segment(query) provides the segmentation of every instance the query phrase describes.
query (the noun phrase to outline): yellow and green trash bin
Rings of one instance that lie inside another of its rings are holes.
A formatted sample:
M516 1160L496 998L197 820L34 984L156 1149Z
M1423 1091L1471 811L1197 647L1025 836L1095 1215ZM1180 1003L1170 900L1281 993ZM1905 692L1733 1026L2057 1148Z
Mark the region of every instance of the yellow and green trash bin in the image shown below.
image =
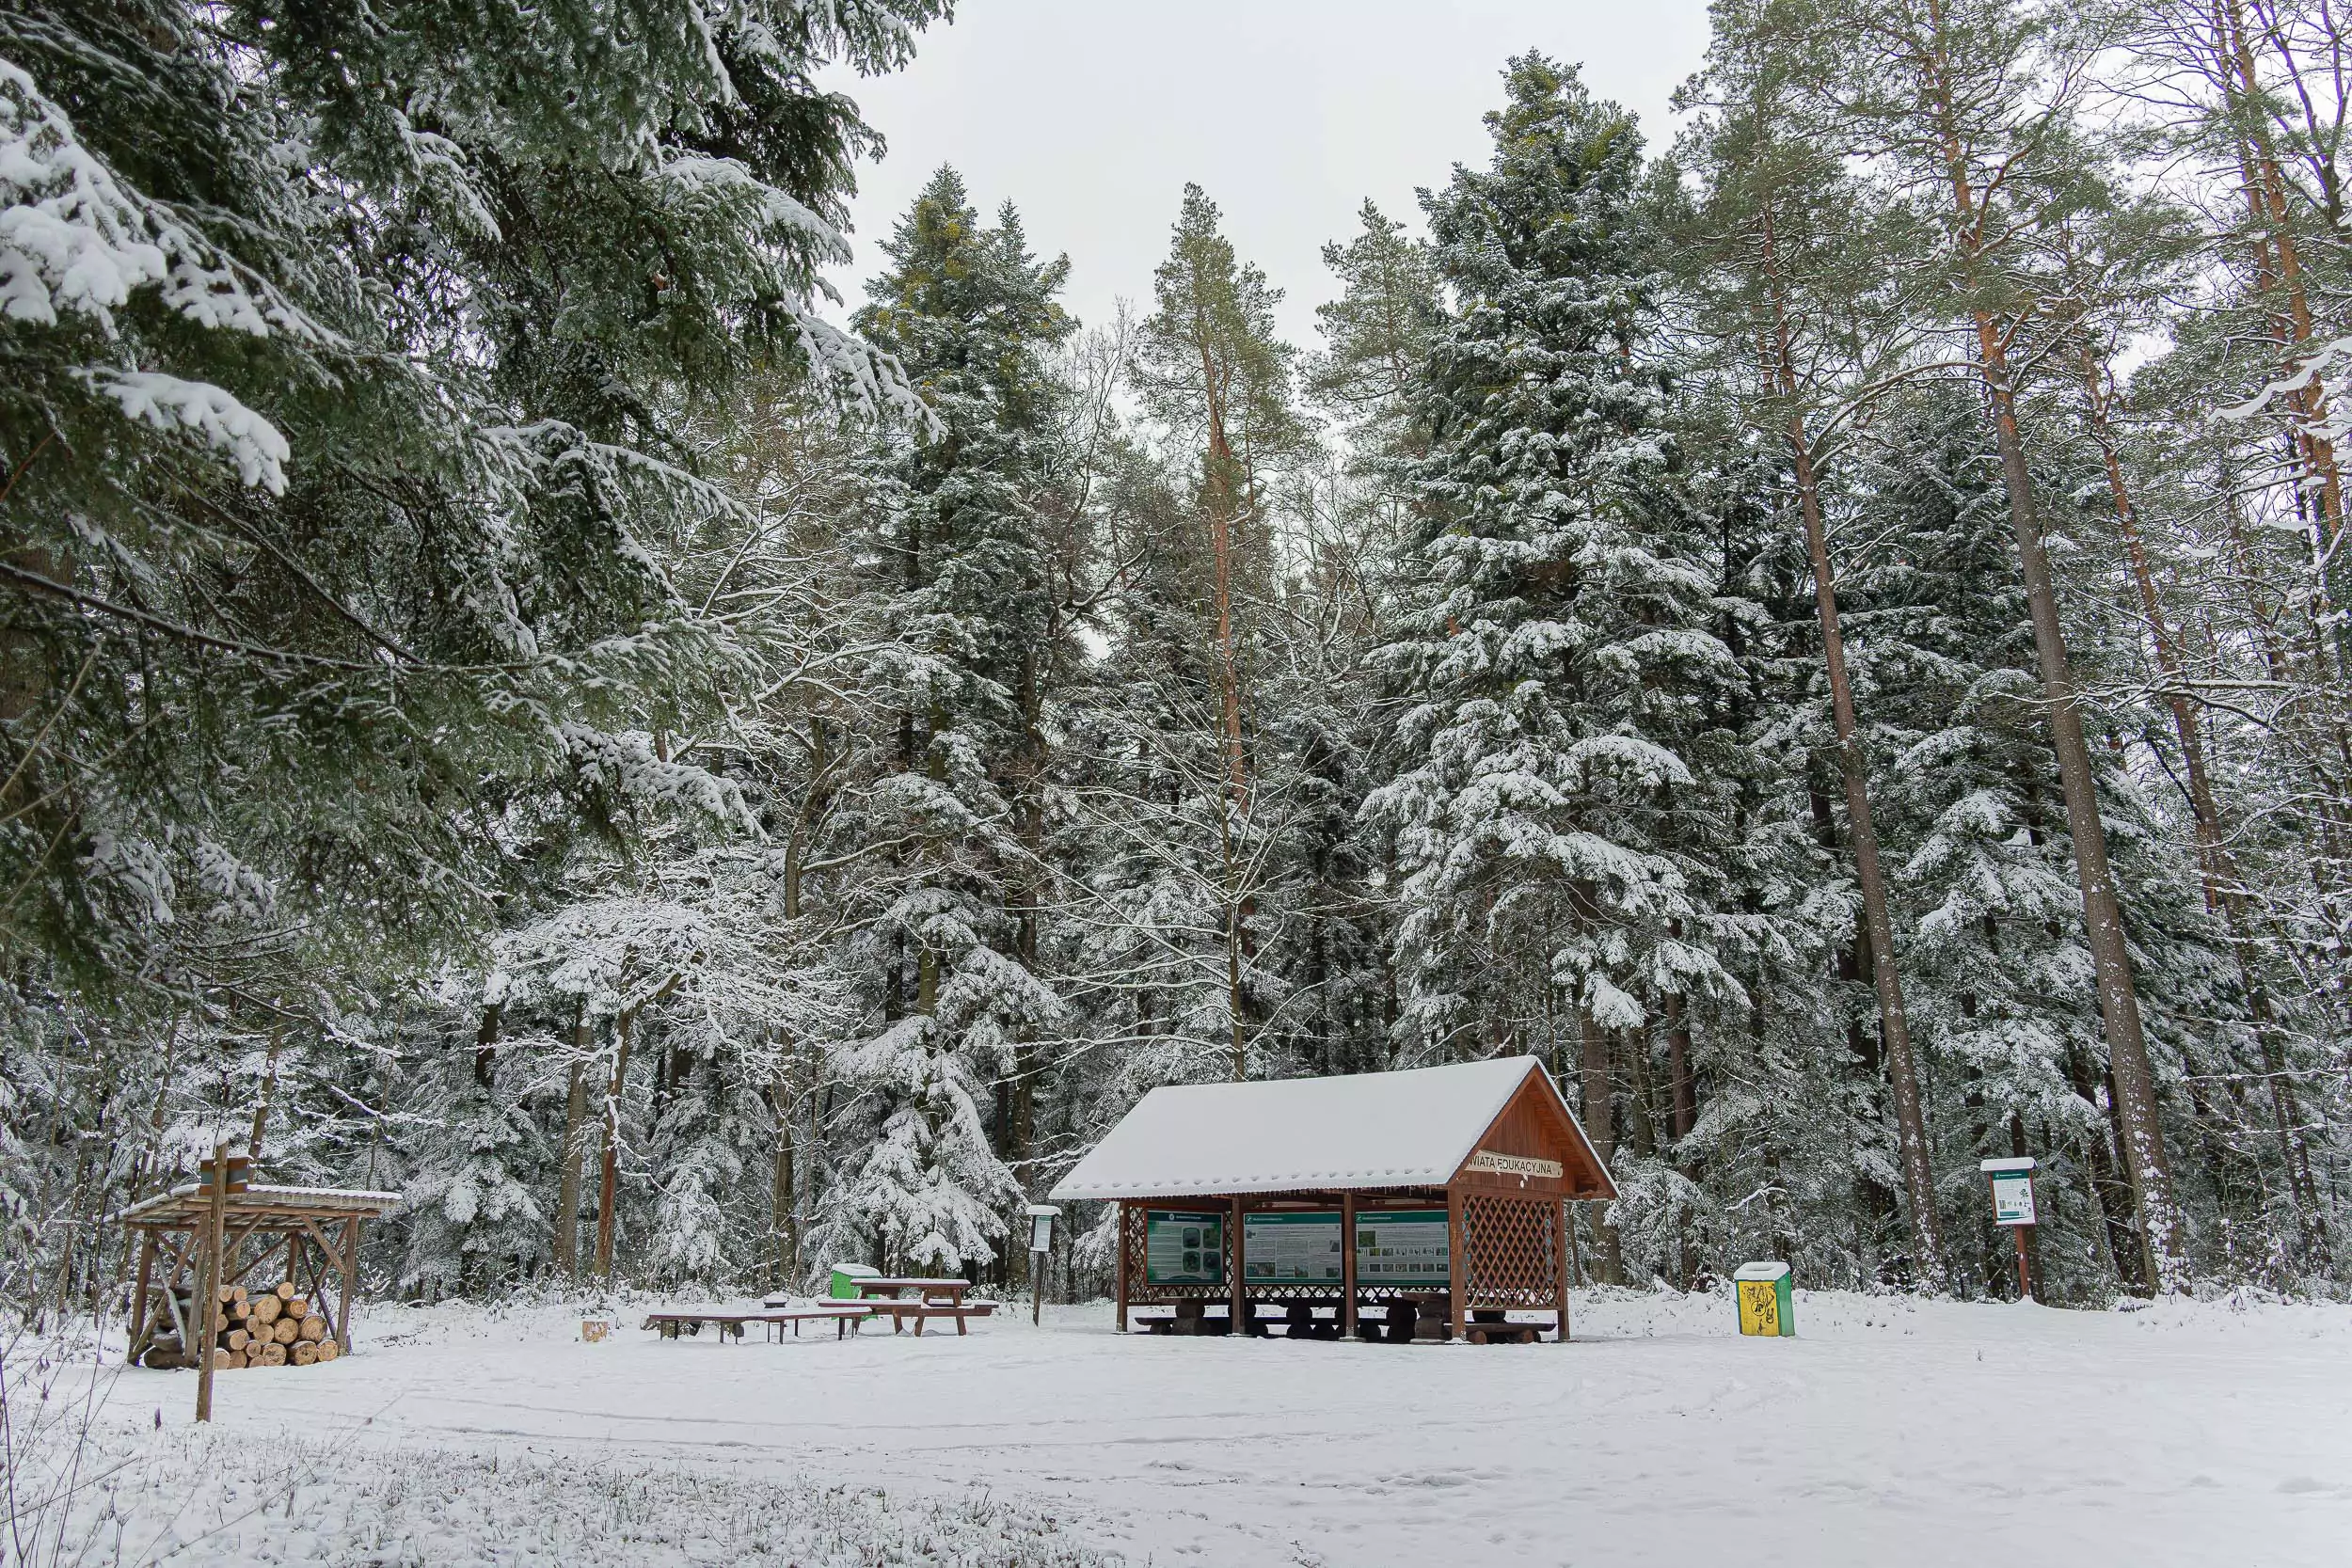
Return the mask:
M1752 1336L1794 1337L1793 1303L1789 1265L1785 1262L1747 1262L1737 1269L1734 1275L1740 1334Z

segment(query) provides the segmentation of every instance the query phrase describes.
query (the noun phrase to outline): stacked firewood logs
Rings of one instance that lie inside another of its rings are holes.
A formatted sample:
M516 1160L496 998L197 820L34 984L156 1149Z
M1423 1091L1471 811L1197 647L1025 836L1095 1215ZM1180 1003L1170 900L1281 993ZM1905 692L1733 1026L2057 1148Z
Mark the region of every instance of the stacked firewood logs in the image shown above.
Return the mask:
M336 1359L342 1353L338 1342L327 1334L326 1321L290 1280L256 1295L241 1285L220 1290L210 1328L215 1371L256 1366L306 1366ZM205 1330L198 1323L191 1293L183 1288L173 1291L171 1300L158 1304L161 1309L141 1365L151 1368L196 1367L200 1363L187 1352L180 1325L187 1323L200 1343Z

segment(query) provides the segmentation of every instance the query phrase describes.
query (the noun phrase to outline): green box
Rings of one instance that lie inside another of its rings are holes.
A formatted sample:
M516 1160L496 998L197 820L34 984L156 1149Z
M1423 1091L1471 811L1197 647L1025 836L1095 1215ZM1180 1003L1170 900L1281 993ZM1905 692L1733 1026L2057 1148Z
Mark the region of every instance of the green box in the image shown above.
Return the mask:
M866 1265L856 1263L836 1263L832 1270L829 1295L834 1300L859 1300L859 1292L853 1281L881 1277L881 1271Z

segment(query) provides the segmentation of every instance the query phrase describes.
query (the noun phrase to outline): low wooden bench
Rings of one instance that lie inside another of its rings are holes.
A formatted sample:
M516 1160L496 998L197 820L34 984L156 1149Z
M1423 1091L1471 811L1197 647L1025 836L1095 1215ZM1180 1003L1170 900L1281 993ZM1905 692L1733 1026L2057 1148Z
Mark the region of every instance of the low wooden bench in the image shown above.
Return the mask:
M863 1303L874 1316L890 1316L895 1333L902 1331L908 1319L913 1321L914 1332L919 1338L928 1320L953 1318L959 1335L967 1334L966 1321L971 1318L991 1316L996 1306L991 1302L927 1302L913 1300L882 1299Z
M783 1309L765 1308L753 1312L673 1311L649 1313L642 1327L658 1331L661 1338L675 1339L684 1336L698 1336L706 1323L715 1326L722 1342L729 1338L741 1342L746 1323L756 1322L768 1326L770 1341L779 1338L778 1329L789 1322L797 1338L803 1321L834 1321L837 1338L847 1337L869 1313L862 1304L848 1304Z
M743 1338L745 1323L765 1320L762 1312L737 1313L685 1311L681 1312L659 1312L648 1314L642 1327L658 1331L662 1338L675 1339L684 1336L698 1336L705 1324L715 1326L722 1340L731 1338L739 1342Z
M1470 1312L1471 1321L1464 1329L1464 1339L1472 1344L1520 1343L1531 1344L1539 1342L1539 1324L1510 1323L1503 1309L1477 1308Z
M814 1321L833 1321L836 1324L836 1339L855 1334L861 1323L872 1315L870 1309L863 1304L843 1303L838 1305L766 1310L761 1316L767 1323L779 1326L787 1322L791 1323L794 1337L799 1337L801 1323Z

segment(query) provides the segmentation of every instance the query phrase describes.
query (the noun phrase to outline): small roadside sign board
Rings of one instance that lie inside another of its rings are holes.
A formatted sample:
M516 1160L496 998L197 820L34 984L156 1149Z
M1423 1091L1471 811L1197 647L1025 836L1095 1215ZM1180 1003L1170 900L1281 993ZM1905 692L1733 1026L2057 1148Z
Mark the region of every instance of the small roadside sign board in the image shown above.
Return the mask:
M2031 1176L2037 1162L2029 1156L1980 1160L1979 1170L1989 1178L1994 1204L1995 1227L2010 1227L2015 1243L2020 1301L2031 1301L2032 1295L2026 1232L2038 1223Z
M2038 1224L2038 1220L2031 1177L2036 1162L2027 1156L2011 1159L1980 1161L1980 1170L1989 1176L1994 1211L1994 1225L2002 1227L2029 1227Z
M1784 1261L1744 1263L1734 1274L1740 1334L1750 1336L1794 1337L1793 1303L1789 1265Z

